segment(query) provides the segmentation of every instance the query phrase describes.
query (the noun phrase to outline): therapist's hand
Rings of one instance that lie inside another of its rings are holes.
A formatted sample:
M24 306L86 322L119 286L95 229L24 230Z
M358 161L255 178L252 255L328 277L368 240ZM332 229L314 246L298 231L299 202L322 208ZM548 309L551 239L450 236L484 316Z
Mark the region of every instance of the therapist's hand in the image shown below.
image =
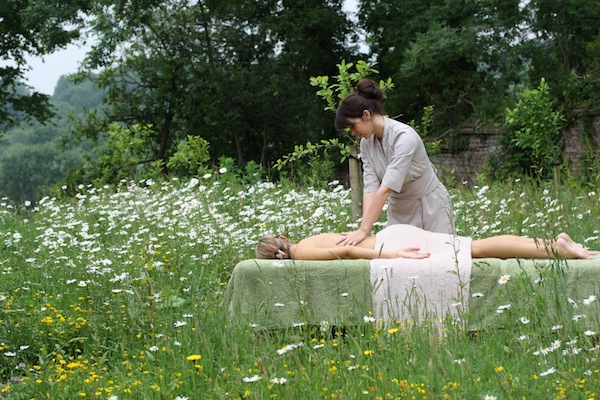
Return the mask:
M341 234L342 238L335 244L344 246L348 245L352 246L356 245L364 240L368 235L365 231L360 228L352 232L345 232Z

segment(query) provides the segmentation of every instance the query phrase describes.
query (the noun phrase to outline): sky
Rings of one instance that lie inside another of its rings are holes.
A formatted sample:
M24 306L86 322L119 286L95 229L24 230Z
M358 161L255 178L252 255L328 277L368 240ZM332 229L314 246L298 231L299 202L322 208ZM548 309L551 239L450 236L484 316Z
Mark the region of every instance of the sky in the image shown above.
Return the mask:
M59 78L63 75L77 72L78 67L80 63L89 49L89 45L73 44L52 54L44 56L43 58L37 57L26 57L31 68L25 75L28 84L38 91L45 94L52 95ZM344 10L352 13L356 12L358 0L346 0L344 4Z
M43 57L27 57L28 62L31 69L25 75L28 84L38 91L45 94L52 95L59 78L63 75L77 72L79 64L83 59L89 47L87 46L71 45L64 49Z

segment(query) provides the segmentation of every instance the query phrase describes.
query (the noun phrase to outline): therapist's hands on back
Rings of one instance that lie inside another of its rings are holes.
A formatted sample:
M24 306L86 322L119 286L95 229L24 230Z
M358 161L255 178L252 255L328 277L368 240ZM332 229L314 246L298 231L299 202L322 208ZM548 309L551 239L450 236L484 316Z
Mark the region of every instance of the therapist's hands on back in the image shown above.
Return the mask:
M346 232L342 233L342 239L337 242L337 245L347 246L348 245L353 246L358 244L364 240L370 234L373 225L381 213L384 205L392 191L391 188L381 185L377 191L365 194L363 197L363 216L361 224L359 228L352 232Z
M363 241L368 235L368 233L366 233L360 228L352 232L347 232L341 233L342 238L335 244L344 246L349 245L351 246L356 245Z

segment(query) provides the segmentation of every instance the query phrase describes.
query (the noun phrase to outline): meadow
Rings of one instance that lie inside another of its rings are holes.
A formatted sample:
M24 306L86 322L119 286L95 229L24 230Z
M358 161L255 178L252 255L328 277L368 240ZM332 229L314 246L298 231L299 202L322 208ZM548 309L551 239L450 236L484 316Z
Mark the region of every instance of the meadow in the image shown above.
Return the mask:
M297 326L276 330L230 319L225 294L229 275L238 261L253 257L256 240L265 233L285 234L293 240L319 232L352 230L350 192L335 181L323 189L300 189L290 184L256 183L247 185L225 171L190 180L123 182L117 187L80 186L75 196L44 197L33 209L3 201L0 212L0 399L361 399L600 399L600 346L595 321L586 321L586 315L598 315L597 291L572 300L556 292L552 297L559 312L549 313L539 297L511 299L511 286L519 284L519 276L504 282L502 304L527 304L498 314L488 329L470 333L459 320L446 323L442 332L427 323L382 326L367 316L363 325L346 327ZM582 185L545 186L517 180L496 186L455 187L451 189L457 233L477 238L506 233L548 238L564 230L589 248L600 249L600 193ZM560 271L550 275L560 283Z

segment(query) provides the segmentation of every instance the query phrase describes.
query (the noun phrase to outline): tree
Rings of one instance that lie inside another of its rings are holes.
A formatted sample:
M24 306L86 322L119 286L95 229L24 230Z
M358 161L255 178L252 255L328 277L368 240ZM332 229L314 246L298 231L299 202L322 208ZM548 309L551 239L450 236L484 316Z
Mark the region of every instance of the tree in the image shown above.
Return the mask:
M435 119L438 132L459 128L463 124L481 119L500 124L507 104L520 89L528 87L544 78L552 84L554 96L565 106L598 106L598 83L590 80L586 72L592 70L590 60L594 40L599 33L600 2L584 0L534 0L525 4L518 0L467 0L448 2L435 1L361 0L360 23L367 33L367 38L382 73L393 78L399 88L387 98L388 110L392 113L406 113L407 119L416 118L425 105L435 105L436 114Z
M479 44L475 32L469 29L460 30L453 28L440 26L430 28L426 34L418 35L405 52L405 58L399 69L400 79L398 86L402 88L403 93L413 93L415 98L409 98L412 102L403 106L410 111L410 115L420 115L416 107L421 108L434 104L438 107L438 113L446 126L458 126L463 122L465 117L476 111L475 98L484 85L483 79L478 69Z
M481 58L490 48L482 46L482 39L477 28L483 26L482 21L474 22L482 8L477 0L468 0L457 2L417 1L376 0L371 2L361 1L361 25L367 32L368 41L374 52L382 74L392 77L399 89L388 96L387 109L392 114L405 114L406 121L421 117L425 106L435 105L436 123L445 129L460 123L476 109L476 98L487 86L480 67L490 62Z
M557 76L574 71L580 74L585 71L586 45L594 40L600 32L600 5L597 1L577 0L532 0L529 6L534 11L531 21L531 32L535 34L533 39L541 44L545 50L549 50L544 58L540 58L537 73L558 82L551 73L554 72Z
M86 61L86 69L104 68L96 81L106 90L106 116L92 115L77 127L79 137L100 140L105 139L109 123L118 122L127 128L135 124L151 127L152 135L148 137L147 147L154 159L166 165L180 143L190 136L200 136L210 143L213 159L223 156L234 157L240 165L252 159L266 166L292 145L297 135L307 137L319 135L323 129L323 114L310 88L308 76L331 70L332 65L327 62L343 53L344 34L341 1L307 0L300 2L275 2L268 0L249 2L238 0L219 1L208 0L191 3L184 0L123 2L123 8L97 8L92 11L91 23L99 39ZM280 17L296 24L294 29L281 24ZM324 40L322 28L330 30ZM337 22L325 26L326 21Z
M56 146L51 143L26 144L18 143L0 152L0 185L3 195L8 196L11 200L20 202L29 201L34 204L41 193L48 190L49 186L63 178L67 174L67 170L75 167L80 160L80 156L77 151L59 151Z
M553 175L557 183L559 179L558 168L562 162L562 149L564 141L562 134L564 118L560 112L556 110L555 105L550 93L548 85L543 78L536 89L527 89L522 91L514 107L506 109L505 128L504 134L499 137L499 142L502 146L501 150L487 161L493 178L502 178L512 175L523 175L532 176L539 179L547 179Z
M3 131L24 119L29 120L47 121L53 114L48 96L31 90L24 82L27 69L26 54L42 56L53 52L80 38L83 21L83 15L90 6L90 0L72 0L42 1L12 0L0 2L0 60L4 63L0 68L0 127Z
M589 66L593 64L593 52L589 52L600 32L600 2L583 0L533 0L530 5L534 16L531 20L531 31L536 34L530 40L531 61L530 81L535 83L544 78L552 84L553 94L566 108L600 108L600 81L596 80L589 73Z
M596 82L600 82L600 34L598 34L595 39L586 46L586 50L589 56L587 62L587 67L586 76L591 80Z
M93 87L89 81L77 85L69 81L64 76L59 79L54 95L49 99L55 115L49 121L42 123L35 121L21 124L8 130L2 139L0 150L0 187L3 194L16 201L22 201L26 200L34 202L42 195L48 192L50 187L61 181L83 161L83 156L88 149L84 146L63 146L61 140L63 134L69 130L69 120L72 115L83 112L82 106L93 108L99 106L101 91Z
M85 80L75 84L70 79L65 76L61 76L56 85L52 99L52 103L66 103L71 106L73 111L77 113L83 113L84 111L98 108L102 106L102 99L105 93L101 90L90 80Z
M277 55L281 67L292 72L298 78L306 81L318 71L328 75L336 72L335 65L341 60L348 57L353 48L347 49L348 44L356 40L356 34L351 30L352 26L348 21L346 15L341 11L343 0L285 0L281 2L281 7L271 14L271 18L265 22L265 27L273 34L274 40L281 45L281 53Z

